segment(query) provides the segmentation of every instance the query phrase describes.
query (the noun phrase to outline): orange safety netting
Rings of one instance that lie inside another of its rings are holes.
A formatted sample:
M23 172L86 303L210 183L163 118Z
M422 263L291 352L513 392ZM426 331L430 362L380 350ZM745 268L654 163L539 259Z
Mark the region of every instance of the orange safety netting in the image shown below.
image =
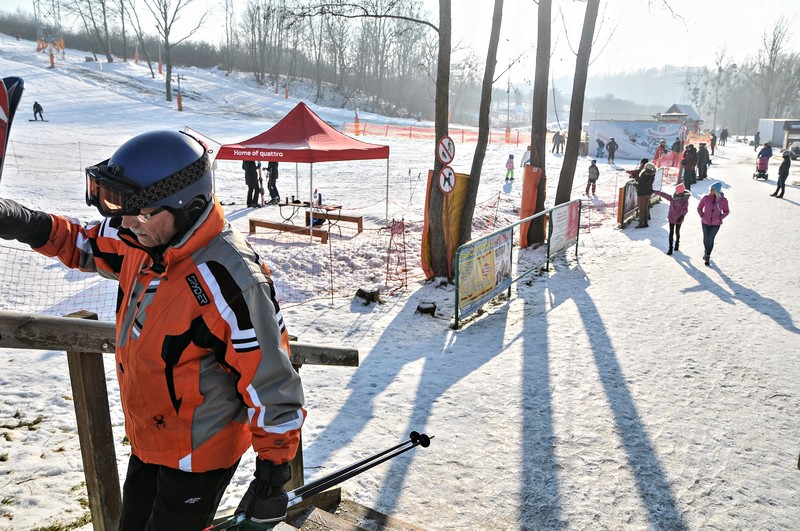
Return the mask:
M369 136L389 138L401 138L421 140L436 140L435 127L420 126L416 125L402 126L387 124L368 123L362 120L356 123L344 123L340 131L346 134L356 136ZM531 143L531 136L529 132L496 130L489 130L489 144L508 144L525 146ZM478 129L461 129L449 128L449 135L454 141L462 143L477 142L478 136Z

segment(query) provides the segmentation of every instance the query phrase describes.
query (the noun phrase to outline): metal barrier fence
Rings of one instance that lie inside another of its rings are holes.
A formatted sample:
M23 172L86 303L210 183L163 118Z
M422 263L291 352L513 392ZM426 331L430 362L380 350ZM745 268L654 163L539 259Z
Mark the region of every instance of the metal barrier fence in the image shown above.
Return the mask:
M491 233L461 245L455 253L455 311L453 328L458 330L464 318L475 312L487 302L504 292L510 297L512 284L544 265L548 270L550 259L556 254L573 244L577 247L582 208L582 201L576 199L515 222ZM545 244L534 249L530 248L518 251L516 262L513 255L514 228L541 218L547 222L547 236Z

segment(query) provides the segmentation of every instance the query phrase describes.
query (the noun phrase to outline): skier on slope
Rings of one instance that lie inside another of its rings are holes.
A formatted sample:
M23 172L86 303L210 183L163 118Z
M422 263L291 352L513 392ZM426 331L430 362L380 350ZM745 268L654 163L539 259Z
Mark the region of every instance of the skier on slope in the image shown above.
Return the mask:
M0 237L24 242L43 255L57 257L68 266L119 280L119 302L116 319L116 368L131 453L124 485L120 530L167 529L201 530L211 524L225 489L249 445L256 451L255 477L236 511L248 516L241 529L270 529L285 516L288 499L283 487L291 475L289 461L295 456L305 415L301 382L289 359L289 338L268 268L224 218L224 212L212 193L212 171L204 145L189 135L171 131L155 131L136 136L119 147L109 159L86 169L86 200L107 219L82 225L72 218L30 210L11 200L0 199Z

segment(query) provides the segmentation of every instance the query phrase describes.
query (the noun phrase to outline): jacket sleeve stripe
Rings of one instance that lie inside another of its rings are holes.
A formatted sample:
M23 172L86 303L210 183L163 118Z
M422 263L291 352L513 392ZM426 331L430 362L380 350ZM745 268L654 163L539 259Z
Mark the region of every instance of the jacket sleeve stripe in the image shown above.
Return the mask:
M238 324L242 321L235 314L232 308L228 305L218 282L215 274L209 269L208 264L199 264L198 269L204 281L211 291L212 299L220 315L228 324L231 330L231 341L234 347L237 352L247 352L259 348L256 334L249 319L246 320L250 327L249 329L240 329Z
M294 412L291 419L281 423L272 425L266 425L264 420L265 414L265 409L260 400L256 391L252 386L248 386L247 391L250 398L255 407L248 409L248 414L251 425L255 417L257 426L268 433L283 434L293 430L297 430L301 428L303 423L304 417L302 410L299 409Z

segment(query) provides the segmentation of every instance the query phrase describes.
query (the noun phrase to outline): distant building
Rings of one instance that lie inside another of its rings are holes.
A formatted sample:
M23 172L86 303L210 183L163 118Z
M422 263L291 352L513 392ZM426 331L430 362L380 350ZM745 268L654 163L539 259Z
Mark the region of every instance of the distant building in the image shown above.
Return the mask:
M673 104L663 113L657 114L657 119L660 121L677 122L682 116L684 120L679 123L686 123L687 127L694 132L698 132L702 123L704 123L701 117L691 105L687 104Z

